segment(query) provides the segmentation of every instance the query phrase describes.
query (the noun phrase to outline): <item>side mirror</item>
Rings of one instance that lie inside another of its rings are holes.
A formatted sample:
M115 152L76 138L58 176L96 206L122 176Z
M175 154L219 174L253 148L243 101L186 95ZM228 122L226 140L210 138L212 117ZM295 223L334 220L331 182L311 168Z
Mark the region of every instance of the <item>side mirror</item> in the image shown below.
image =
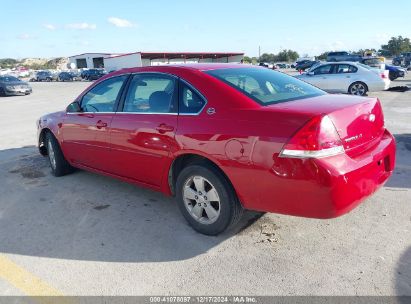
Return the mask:
M82 110L79 103L76 101L73 102L67 106L66 111L69 113L75 113L82 112Z

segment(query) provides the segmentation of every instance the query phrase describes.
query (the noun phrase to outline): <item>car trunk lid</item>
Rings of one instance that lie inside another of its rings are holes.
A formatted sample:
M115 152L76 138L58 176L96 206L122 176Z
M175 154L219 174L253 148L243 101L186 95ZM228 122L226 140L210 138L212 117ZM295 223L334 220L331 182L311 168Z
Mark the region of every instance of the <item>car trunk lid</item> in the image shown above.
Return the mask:
M302 99L281 104L274 105L269 107L275 108L279 108L306 113L310 113L313 117L323 115L327 115L333 123L341 140L346 153L351 157L355 157L361 154L379 142L385 130L383 113L380 102L377 98L366 98L354 96L338 95L326 95L313 98Z

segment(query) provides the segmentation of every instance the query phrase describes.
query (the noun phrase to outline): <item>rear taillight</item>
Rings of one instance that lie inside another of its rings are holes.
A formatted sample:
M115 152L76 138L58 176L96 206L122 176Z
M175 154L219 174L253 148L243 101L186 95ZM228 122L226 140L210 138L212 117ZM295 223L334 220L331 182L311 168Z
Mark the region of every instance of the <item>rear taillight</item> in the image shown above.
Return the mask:
M344 147L335 127L330 118L326 115L322 116L319 116L312 119L298 131L284 147L279 157L304 158L318 158L331 156L344 153Z
M384 74L386 73L381 73L381 78L385 79L388 77Z

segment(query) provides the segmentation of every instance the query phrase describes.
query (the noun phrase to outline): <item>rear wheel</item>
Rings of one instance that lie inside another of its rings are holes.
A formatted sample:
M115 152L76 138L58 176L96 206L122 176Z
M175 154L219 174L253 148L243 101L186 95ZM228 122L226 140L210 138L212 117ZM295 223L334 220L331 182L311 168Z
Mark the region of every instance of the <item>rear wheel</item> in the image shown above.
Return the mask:
M240 219L243 213L243 209L233 189L221 172L209 165L190 165L182 170L177 179L176 188L176 194L179 208L185 218L192 227L197 231L203 234L210 235L217 235L221 233L231 226L235 225Z
M0 96L6 96L4 88L0 87Z
M64 156L62 152L59 144L57 140L51 132L48 132L46 136L47 152L52 174L57 177L63 176L70 173L74 171L74 169L67 161Z
M352 84L351 84L348 90L348 93L352 95L364 96L367 94L368 88L366 84L362 82L356 82Z
M389 76L390 81L393 81L398 78L397 73L393 72L391 72L390 71Z

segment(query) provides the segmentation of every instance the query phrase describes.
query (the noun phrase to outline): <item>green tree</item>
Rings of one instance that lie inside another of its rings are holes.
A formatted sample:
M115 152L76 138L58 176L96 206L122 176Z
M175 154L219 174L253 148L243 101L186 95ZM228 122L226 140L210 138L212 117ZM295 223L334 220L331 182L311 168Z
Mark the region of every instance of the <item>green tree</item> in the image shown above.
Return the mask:
M321 53L318 57L317 55L316 58L318 60L327 60L327 57L329 52L325 52Z
M299 58L299 54L296 52L292 50L283 50L276 55L276 60L274 61L286 62L290 62L295 61Z
M260 62L266 62L271 63L275 61L276 57L275 55L270 53L271 54L265 53L261 55L259 59Z
M411 51L411 43L409 38L404 38L401 36L397 36L399 37L393 37L389 40L387 44L381 46L381 53L384 54L393 56L397 56L401 53Z
M274 63L277 62L290 62L295 61L299 58L299 54L296 52L292 50L283 50L278 53L279 54L266 53L262 54L259 61L262 62Z
M2 58L4 59L0 59L0 67L5 68L11 68L15 67L15 66L18 62L17 60L10 58Z

